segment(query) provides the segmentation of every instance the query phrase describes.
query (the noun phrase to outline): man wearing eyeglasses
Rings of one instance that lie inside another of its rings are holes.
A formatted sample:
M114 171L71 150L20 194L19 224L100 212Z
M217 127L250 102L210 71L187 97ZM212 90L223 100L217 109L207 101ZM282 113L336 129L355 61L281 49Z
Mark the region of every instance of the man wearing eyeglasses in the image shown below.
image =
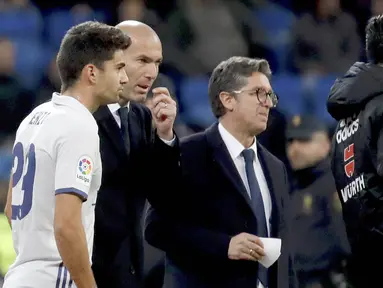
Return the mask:
M209 94L212 110L219 121L204 132L184 138L181 143L180 164L170 168L175 180L163 196L174 203L160 212L150 207L146 218L145 237L150 244L166 252L164 287L171 288L191 287L195 288L232 287L282 288L296 287L296 280L292 262L289 239L288 202L288 183L286 169L282 163L257 142L257 136L266 129L270 109L277 105L278 98L274 93L270 84L271 71L267 60L241 57L233 57L217 65L212 74L209 83ZM281 254L278 260L267 268L258 261L269 255L265 248L264 238L281 238L282 245ZM169 159L173 164L175 159Z

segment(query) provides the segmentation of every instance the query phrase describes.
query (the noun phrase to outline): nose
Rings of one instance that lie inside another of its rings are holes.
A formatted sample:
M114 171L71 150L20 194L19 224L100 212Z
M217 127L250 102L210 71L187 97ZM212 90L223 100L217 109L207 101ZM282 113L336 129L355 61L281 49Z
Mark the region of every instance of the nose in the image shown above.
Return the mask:
M154 63L148 63L146 69L145 77L151 80L155 79L157 77L158 73L158 68L157 64L153 62Z
M266 99L265 103L264 101L264 106L270 109L274 106L271 97L267 96Z
M123 85L127 83L128 83L129 79L126 73L125 69L121 69L120 83Z
M288 146L288 147L293 154L294 156L297 153L301 152L303 147L302 146L300 141L296 139L293 139L289 141Z

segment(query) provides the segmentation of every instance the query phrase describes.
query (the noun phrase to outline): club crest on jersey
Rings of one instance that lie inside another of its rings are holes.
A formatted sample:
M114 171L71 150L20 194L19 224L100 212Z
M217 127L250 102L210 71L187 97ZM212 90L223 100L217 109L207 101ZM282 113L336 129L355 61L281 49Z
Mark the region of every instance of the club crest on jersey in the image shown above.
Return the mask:
M352 143L344 149L344 161L345 163L344 168L346 176L349 178L353 176L355 167L354 152L354 143Z
M363 174L355 178L350 182L342 189L341 188L341 193L340 193L342 197L343 203L345 203L365 188L364 174L363 176ZM344 169L345 173L348 178L352 178L354 176L355 170L355 162L354 143L350 143L344 150L343 157L344 155Z
M90 186L91 179L92 175L93 163L90 157L86 156L82 156L78 161L77 167L76 170L76 181L82 183L83 185Z

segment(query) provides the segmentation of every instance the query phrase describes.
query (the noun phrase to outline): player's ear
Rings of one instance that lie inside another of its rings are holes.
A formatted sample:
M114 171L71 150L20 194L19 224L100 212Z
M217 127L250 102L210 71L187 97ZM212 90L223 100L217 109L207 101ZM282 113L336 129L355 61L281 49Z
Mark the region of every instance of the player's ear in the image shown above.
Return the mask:
M91 84L93 85L96 84L98 75L98 70L96 66L92 64L87 64L83 69L83 73Z

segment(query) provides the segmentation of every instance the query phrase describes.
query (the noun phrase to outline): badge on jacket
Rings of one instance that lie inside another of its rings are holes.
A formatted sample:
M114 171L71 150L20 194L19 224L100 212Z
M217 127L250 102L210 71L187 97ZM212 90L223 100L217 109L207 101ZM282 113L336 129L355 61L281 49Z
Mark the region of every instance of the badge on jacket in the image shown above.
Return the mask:
M308 194L305 194L303 197L303 212L306 214L312 214L312 208L313 200L312 195Z

